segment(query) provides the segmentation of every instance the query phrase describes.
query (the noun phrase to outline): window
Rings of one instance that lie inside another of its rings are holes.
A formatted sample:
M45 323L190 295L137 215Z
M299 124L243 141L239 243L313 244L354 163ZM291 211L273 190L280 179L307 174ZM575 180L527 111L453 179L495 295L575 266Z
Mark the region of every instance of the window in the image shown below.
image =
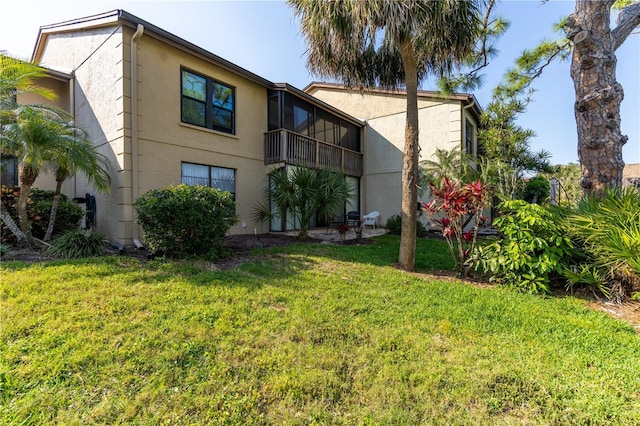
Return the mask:
M212 129L231 134L235 133L235 89L225 84L189 71L182 70L181 77L182 100L181 105L181 118L182 122Z
M14 187L18 185L18 161L16 157L10 156L2 155L0 165L0 184L9 187Z
M230 192L235 201L235 193L236 189L235 184L235 169L233 169L188 163L182 163L181 170L181 180L182 184L191 185L199 185L212 187L224 191Z
M474 127L472 123L468 120L465 120L465 152L470 155L474 154L473 148L474 134Z

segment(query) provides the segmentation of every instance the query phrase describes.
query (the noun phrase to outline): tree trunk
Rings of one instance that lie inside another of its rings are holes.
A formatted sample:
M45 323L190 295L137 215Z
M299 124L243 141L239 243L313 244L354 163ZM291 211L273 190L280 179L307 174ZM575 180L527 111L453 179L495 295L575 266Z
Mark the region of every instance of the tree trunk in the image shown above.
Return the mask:
M49 220L47 228L45 235L43 239L44 242L48 242L51 238L53 231L57 214L59 203L61 196L61 188L63 181L60 180L56 180L56 188L54 197L52 203Z
M402 214L400 247L398 264L402 269L413 272L415 265L417 210L417 197L419 153L418 124L417 89L418 82L417 73L417 67L411 41L398 44L405 73L407 105L406 112L405 143L403 157L402 180Z
M568 31L567 36L574 44L570 75L574 83L576 98L574 106L578 139L578 156L581 167L581 175L580 184L584 193L601 193L605 188L620 186L622 182L622 173L624 166L622 155L622 148L628 137L622 134L620 127L620 105L623 98L623 88L616 80L616 66L615 45L610 26L611 8L615 0L577 0L575 10L567 22Z
M28 240L26 235L22 232L20 228L15 222L9 213L4 207L4 203L0 202L0 218L2 221L9 229L17 239L17 243L19 247L23 248L28 245Z
M28 167L23 167L20 179L21 181L20 193L18 201L18 212L20 227L21 231L26 235L28 241L32 238L31 223L28 217L28 211L27 204L30 194L31 188L38 174Z

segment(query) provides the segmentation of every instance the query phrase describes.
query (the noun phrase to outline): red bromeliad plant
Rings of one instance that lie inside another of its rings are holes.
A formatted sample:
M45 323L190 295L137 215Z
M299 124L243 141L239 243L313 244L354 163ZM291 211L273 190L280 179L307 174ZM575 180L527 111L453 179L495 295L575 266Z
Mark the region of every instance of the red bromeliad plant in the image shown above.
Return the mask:
M429 203L422 203L422 208L436 224L440 226L443 235L456 264L456 268L463 277L467 276L472 267L470 263L470 255L474 251L479 227L483 225L486 220L482 213L488 202L488 197L486 189L480 181L462 184L458 181L452 181L445 177L443 177L441 188L436 188L433 184L429 184L433 198ZM465 229L465 224L472 223L472 229Z

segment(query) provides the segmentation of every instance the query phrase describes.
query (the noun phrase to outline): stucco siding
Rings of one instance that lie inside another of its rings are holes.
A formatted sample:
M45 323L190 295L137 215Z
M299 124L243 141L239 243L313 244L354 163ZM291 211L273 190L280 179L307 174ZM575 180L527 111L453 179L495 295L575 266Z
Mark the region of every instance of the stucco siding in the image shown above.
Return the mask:
M267 185L266 176L267 170L263 162L263 133L267 127L267 97L266 88L181 50L166 45L151 37L143 36L138 42L138 73L139 157L140 195L151 189L157 189L181 182L181 163L185 162L236 169L236 210L239 220L237 225L231 229L230 233L253 233L255 229L260 230L259 225L252 221L252 213L256 203L264 198L264 191ZM181 123L181 71L182 67L224 83L235 88L235 134L229 134Z
M331 87L311 87L308 93L338 108L367 122L367 137L364 153L365 162L363 207L366 212L376 210L381 213L380 222L385 223L389 217L401 213L402 180L401 176L406 120L406 98L403 94L389 93L372 93L362 94ZM462 147L464 133L462 101L456 99L420 97L418 101L420 161L431 159L437 148L448 150ZM428 199L428 191L419 199L424 200Z

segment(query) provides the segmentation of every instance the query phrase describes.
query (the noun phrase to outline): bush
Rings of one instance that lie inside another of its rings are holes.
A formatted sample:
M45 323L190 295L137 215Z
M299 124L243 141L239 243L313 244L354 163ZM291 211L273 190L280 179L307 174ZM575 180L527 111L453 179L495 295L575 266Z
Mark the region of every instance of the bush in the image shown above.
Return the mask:
M390 234L397 235L401 235L401 215L393 215L388 218L385 227ZM419 237L423 237L427 235L427 231L424 225L418 220L416 230L416 235Z
M55 195L54 191L43 190L32 188L28 205L28 216L32 223L32 234L35 238L42 239L45 235L49 220L53 199ZM84 214L84 210L77 204L70 200L62 193L61 196L54 227L53 235L59 235L71 230L78 229L81 220ZM17 208L17 203L20 192L20 187L10 188L2 187L2 201L15 222L19 223ZM10 238L10 231L3 229L2 236L3 240Z
M52 241L52 245L45 252L46 255L59 258L74 259L99 256L104 255L105 251L104 247L107 241L106 235L99 233L92 233L86 234L82 231L76 229L66 233Z
M549 200L550 196L550 183L545 177L541 176L536 176L526 182L523 192L523 199L530 203L534 203L541 204L545 203Z
M237 221L235 206L230 193L220 191L214 188L199 186L176 185L160 190L149 191L136 200L134 205L138 214L138 222L144 230L146 243L152 251L172 257L180 257L194 256L212 259L221 256L224 236Z
M492 273L491 280L518 288L529 293L550 293L552 280L559 277L569 266L576 254L573 243L569 237L565 219L569 211L558 207L545 207L520 200L509 200L501 203L498 207L501 215L493 221L500 235L498 240L484 247L478 247L477 264L486 273Z
M580 202L576 213L568 217L569 232L577 242L586 259L585 261L565 273L572 285L584 285L598 289L608 297L619 302L628 296L637 296L640 291L640 191L629 187L619 191L607 191L600 197L585 197Z

